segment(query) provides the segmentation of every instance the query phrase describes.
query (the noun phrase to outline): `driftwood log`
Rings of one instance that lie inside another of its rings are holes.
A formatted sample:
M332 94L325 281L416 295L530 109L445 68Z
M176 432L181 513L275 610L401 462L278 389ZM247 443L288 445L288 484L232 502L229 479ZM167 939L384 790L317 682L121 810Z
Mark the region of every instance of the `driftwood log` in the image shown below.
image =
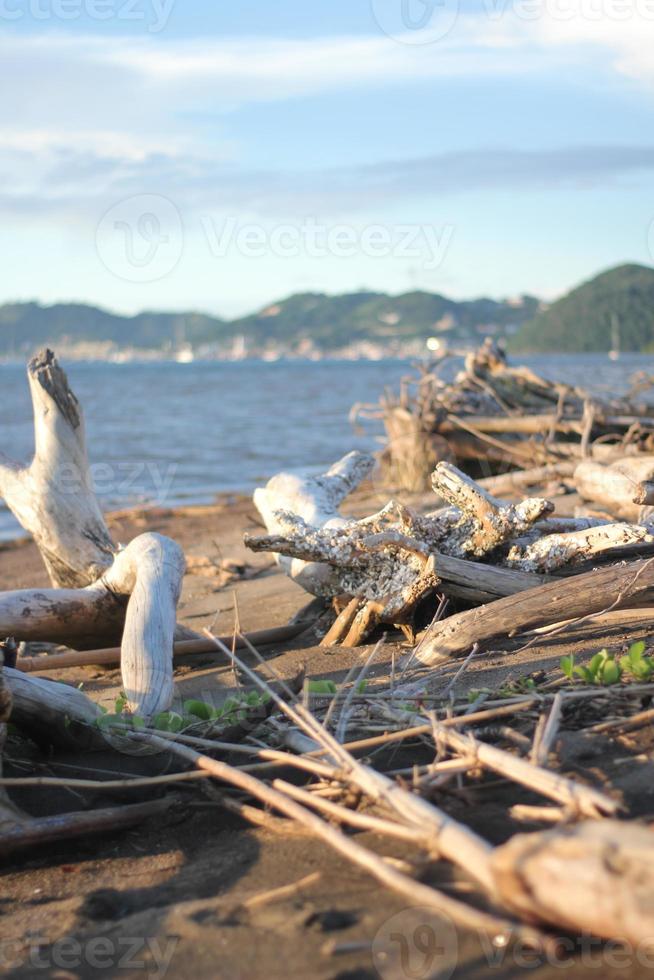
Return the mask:
M654 559L644 559L638 561L610 566L556 581L449 617L431 626L413 653L422 664L434 664L456 657L466 655L474 644L486 650L492 643L510 636L518 636L528 630L585 616L610 608L614 609L651 604L654 597Z
M646 942L649 955L654 931L654 831L643 826L611 820L586 822L545 832L515 835L505 844L495 849L491 857L491 866L501 903L525 920L630 943L637 949Z
M413 491L426 490L433 467L440 461L467 462L493 470L509 465L523 467L557 465L563 461L590 458L605 461L643 450L652 451L653 406L626 399L599 400L580 388L550 381L524 366L511 366L497 344L488 337L478 350L471 352L448 350L444 345L432 363L421 366L416 376L403 378L398 395L387 390L376 405L354 406L353 417L382 419L386 432L386 445L380 456L382 475L389 485ZM451 357L463 355L463 366L450 382L440 377L441 370Z
M648 515L643 513L643 507L651 507L654 501L654 455L640 455L620 459L609 465L605 465L593 460L586 460L576 467L573 478L576 488L581 497L587 501L615 516L627 520L639 520Z

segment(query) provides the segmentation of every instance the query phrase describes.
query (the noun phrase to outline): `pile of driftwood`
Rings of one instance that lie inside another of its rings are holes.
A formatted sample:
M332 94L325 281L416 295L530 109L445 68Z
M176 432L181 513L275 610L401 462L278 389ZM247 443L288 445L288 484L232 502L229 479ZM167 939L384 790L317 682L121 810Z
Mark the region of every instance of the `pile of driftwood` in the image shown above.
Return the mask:
M544 497L530 496L511 502L492 495L489 486L512 495L544 474L541 468L476 482L449 463L439 462L432 475L433 490L447 505L424 515L392 500L377 513L360 520L346 520L338 510L342 501L375 465L371 457L352 452L319 478L302 478L289 473L276 476L254 498L269 533L245 539L252 550L273 552L286 573L310 593L332 600L338 616L323 642L353 646L366 641L380 623L398 626L413 640L416 610L428 602L436 609L435 596L458 600L468 608L429 627L416 649L416 656L426 663L469 651L473 644L483 645L510 631L514 634L605 609L641 605L649 611L654 570L646 556L654 554L654 529L648 523L653 497L654 456L627 457L608 466L589 460L580 463L570 474L570 483L596 513L592 516L553 517L554 504Z
M32 533L49 570L53 588L0 593L0 637L61 643L79 652L109 643L108 660L119 655L126 702L125 721L117 736L98 723L102 711L82 690L27 674L20 666L0 668L0 763L8 720L43 745L76 747L82 767L86 748L162 756L162 774L94 779L91 761L83 780L62 776L0 777L0 856L48 839L133 823L170 806L165 787L190 785L248 821L285 833L290 820L408 900L492 937L498 948L515 939L544 950L557 945L549 929L589 931L601 937L639 944L654 936L654 868L649 828L621 821L621 802L610 793L559 772L556 738L570 721L590 731L639 724L639 696L654 694L654 684L602 690L581 686L529 692L528 697L489 697L479 711L450 693L426 695L425 678L407 675L399 688L392 676L368 689L363 685L379 644L332 695L313 697L279 681L273 685L245 663L219 638L190 636L176 624L176 610L185 561L176 542L154 534L143 534L121 549L112 540L90 484L81 410L54 355L45 351L28 365L35 419L35 457L28 468L3 459L0 468L0 492L24 527ZM322 644L362 644L379 627L399 626L414 646L412 661L428 668L452 657L481 653L494 642L613 611L654 624L654 532L648 522L654 498L654 455L562 461L477 482L445 460L432 469L435 510L425 513L391 500L378 512L358 521L342 515L341 504L372 470L373 458L352 452L319 478L279 473L253 497L268 533L247 539L251 549L273 553L284 572L308 592L332 604L336 613ZM157 726L156 716L173 702L173 654L183 643L221 651L242 677L265 694L265 709L221 738L212 719L172 733ZM507 812L507 821L527 821L549 828L516 835L497 847L443 809L452 785L484 788L484 773L493 773L548 803L519 803ZM151 791L147 802L36 820L20 812L7 794L14 786L70 786L80 793ZM586 513L567 518L555 515L553 502L533 489L553 477L586 501ZM416 879L434 861L448 861L466 877L461 898ZM408 859L398 866L351 835L365 829L406 843ZM400 745L410 754L410 764L398 770L381 750ZM256 660L261 659L249 638L238 638Z
M603 462L631 452L654 451L654 406L633 400L647 386L644 382L633 392L634 398L601 400L578 388L541 378L526 366L510 367L503 352L489 339L477 351L464 354L463 366L451 384L440 377L441 370L457 352L443 349L437 361L419 368L418 376L404 379L398 395L387 389L377 406L354 406L352 417L382 419L386 434L386 445L379 458L386 484L412 491L424 490L436 463L443 460L475 465L476 471L490 474L511 467L523 467L584 458L593 446L593 456Z

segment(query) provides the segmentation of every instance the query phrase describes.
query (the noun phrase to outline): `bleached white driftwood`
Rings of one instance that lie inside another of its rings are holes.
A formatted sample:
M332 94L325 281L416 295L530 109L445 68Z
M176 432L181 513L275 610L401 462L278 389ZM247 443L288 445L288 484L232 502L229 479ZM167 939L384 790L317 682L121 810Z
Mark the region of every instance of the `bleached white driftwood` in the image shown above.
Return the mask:
M264 498L254 496L271 532L267 536L246 537L246 545L256 551L273 551L289 575L310 591L328 597L347 595L362 600L362 604L350 604L339 618L338 626L327 634L326 641L343 638L348 645L363 641L379 621L403 626L409 623L419 601L440 584L436 570L437 552L451 557L475 557L486 554L508 539L529 529L538 519L551 511L553 505L541 498L531 498L514 505L497 500L450 464L439 463L433 476L434 490L455 506L421 517L392 500L378 513L357 521L344 521L333 506L324 506L324 485L302 480L300 493L296 491L297 479L289 484L287 476L269 483ZM464 594L469 594L469 586L463 585ZM307 514L313 524L302 517Z
M112 592L129 593L121 646L121 675L128 708L137 715L148 717L169 707L173 698L173 646L175 634L176 614L185 567L185 559L181 548L169 538L153 533L146 533L135 538L126 549L118 553L111 568L103 576L104 585Z
M358 452L350 452L320 476L304 477L289 473L280 473L270 479L265 488L258 488L254 493L254 502L270 534L277 534L287 525L286 515L290 514L314 528L339 528L350 523L339 511L339 507L347 496L361 483L374 467L373 456ZM313 562L276 554L275 559L289 577L310 593L319 596L330 596L338 593L338 589L333 570L327 566Z
M654 932L654 853L652 829L644 826L611 820L585 822L540 833L518 834L494 851L491 857L491 866L499 900L526 921L545 923L574 932L587 933L632 944L632 949L645 951L651 943Z
M32 534L43 557L53 586L82 587L94 582L111 563L115 549L93 489L87 455L83 415L79 403L70 388L65 374L52 351L44 349L28 363L28 377L34 412L35 453L31 463L24 467L0 454L0 494L23 527Z
M432 473L432 485L434 492L452 505L450 510L443 511L416 521L421 535L433 546L454 557L481 557L505 542L525 532L554 509L552 503L540 497L529 497L517 503L507 503L494 497L486 490L450 463L440 462Z
M12 635L21 640L44 640L63 643L78 649L97 647L99 641L113 643L121 636L121 674L129 709L136 714L148 716L169 707L173 694L173 644L175 632L175 617L185 565L182 549L169 538L153 533L147 533L137 537L124 549L116 554L113 564L97 582L83 589L24 590L0 593L0 636Z
M637 549L639 553L654 550L654 537L645 526L622 523L607 524L571 532L545 535L530 542L514 541L503 562L510 567L531 572L547 572L568 565L609 556L618 558L625 553Z

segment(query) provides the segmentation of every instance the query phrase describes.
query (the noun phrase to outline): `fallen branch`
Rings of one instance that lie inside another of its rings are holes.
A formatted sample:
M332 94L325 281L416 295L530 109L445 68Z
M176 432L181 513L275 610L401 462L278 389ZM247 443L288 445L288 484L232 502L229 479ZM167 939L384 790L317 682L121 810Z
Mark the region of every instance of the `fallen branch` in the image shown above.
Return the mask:
M473 643L478 643L482 650L492 643L540 627L621 607L647 605L654 597L654 560L646 559L622 565L614 565L550 583L452 616L430 626L413 653L420 663L433 665L468 653Z

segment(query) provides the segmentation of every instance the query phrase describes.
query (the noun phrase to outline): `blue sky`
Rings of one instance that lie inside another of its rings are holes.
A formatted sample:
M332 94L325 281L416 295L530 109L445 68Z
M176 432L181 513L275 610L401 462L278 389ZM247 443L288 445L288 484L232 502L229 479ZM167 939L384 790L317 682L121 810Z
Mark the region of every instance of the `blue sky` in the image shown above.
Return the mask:
M0 210L3 224L1 300L84 301L127 312L143 309L198 309L234 317L294 292L429 289L460 297L528 292L551 298L602 269L626 260L652 264L654 205L654 59L654 0L432 0L224 1L220 0L0 0Z

